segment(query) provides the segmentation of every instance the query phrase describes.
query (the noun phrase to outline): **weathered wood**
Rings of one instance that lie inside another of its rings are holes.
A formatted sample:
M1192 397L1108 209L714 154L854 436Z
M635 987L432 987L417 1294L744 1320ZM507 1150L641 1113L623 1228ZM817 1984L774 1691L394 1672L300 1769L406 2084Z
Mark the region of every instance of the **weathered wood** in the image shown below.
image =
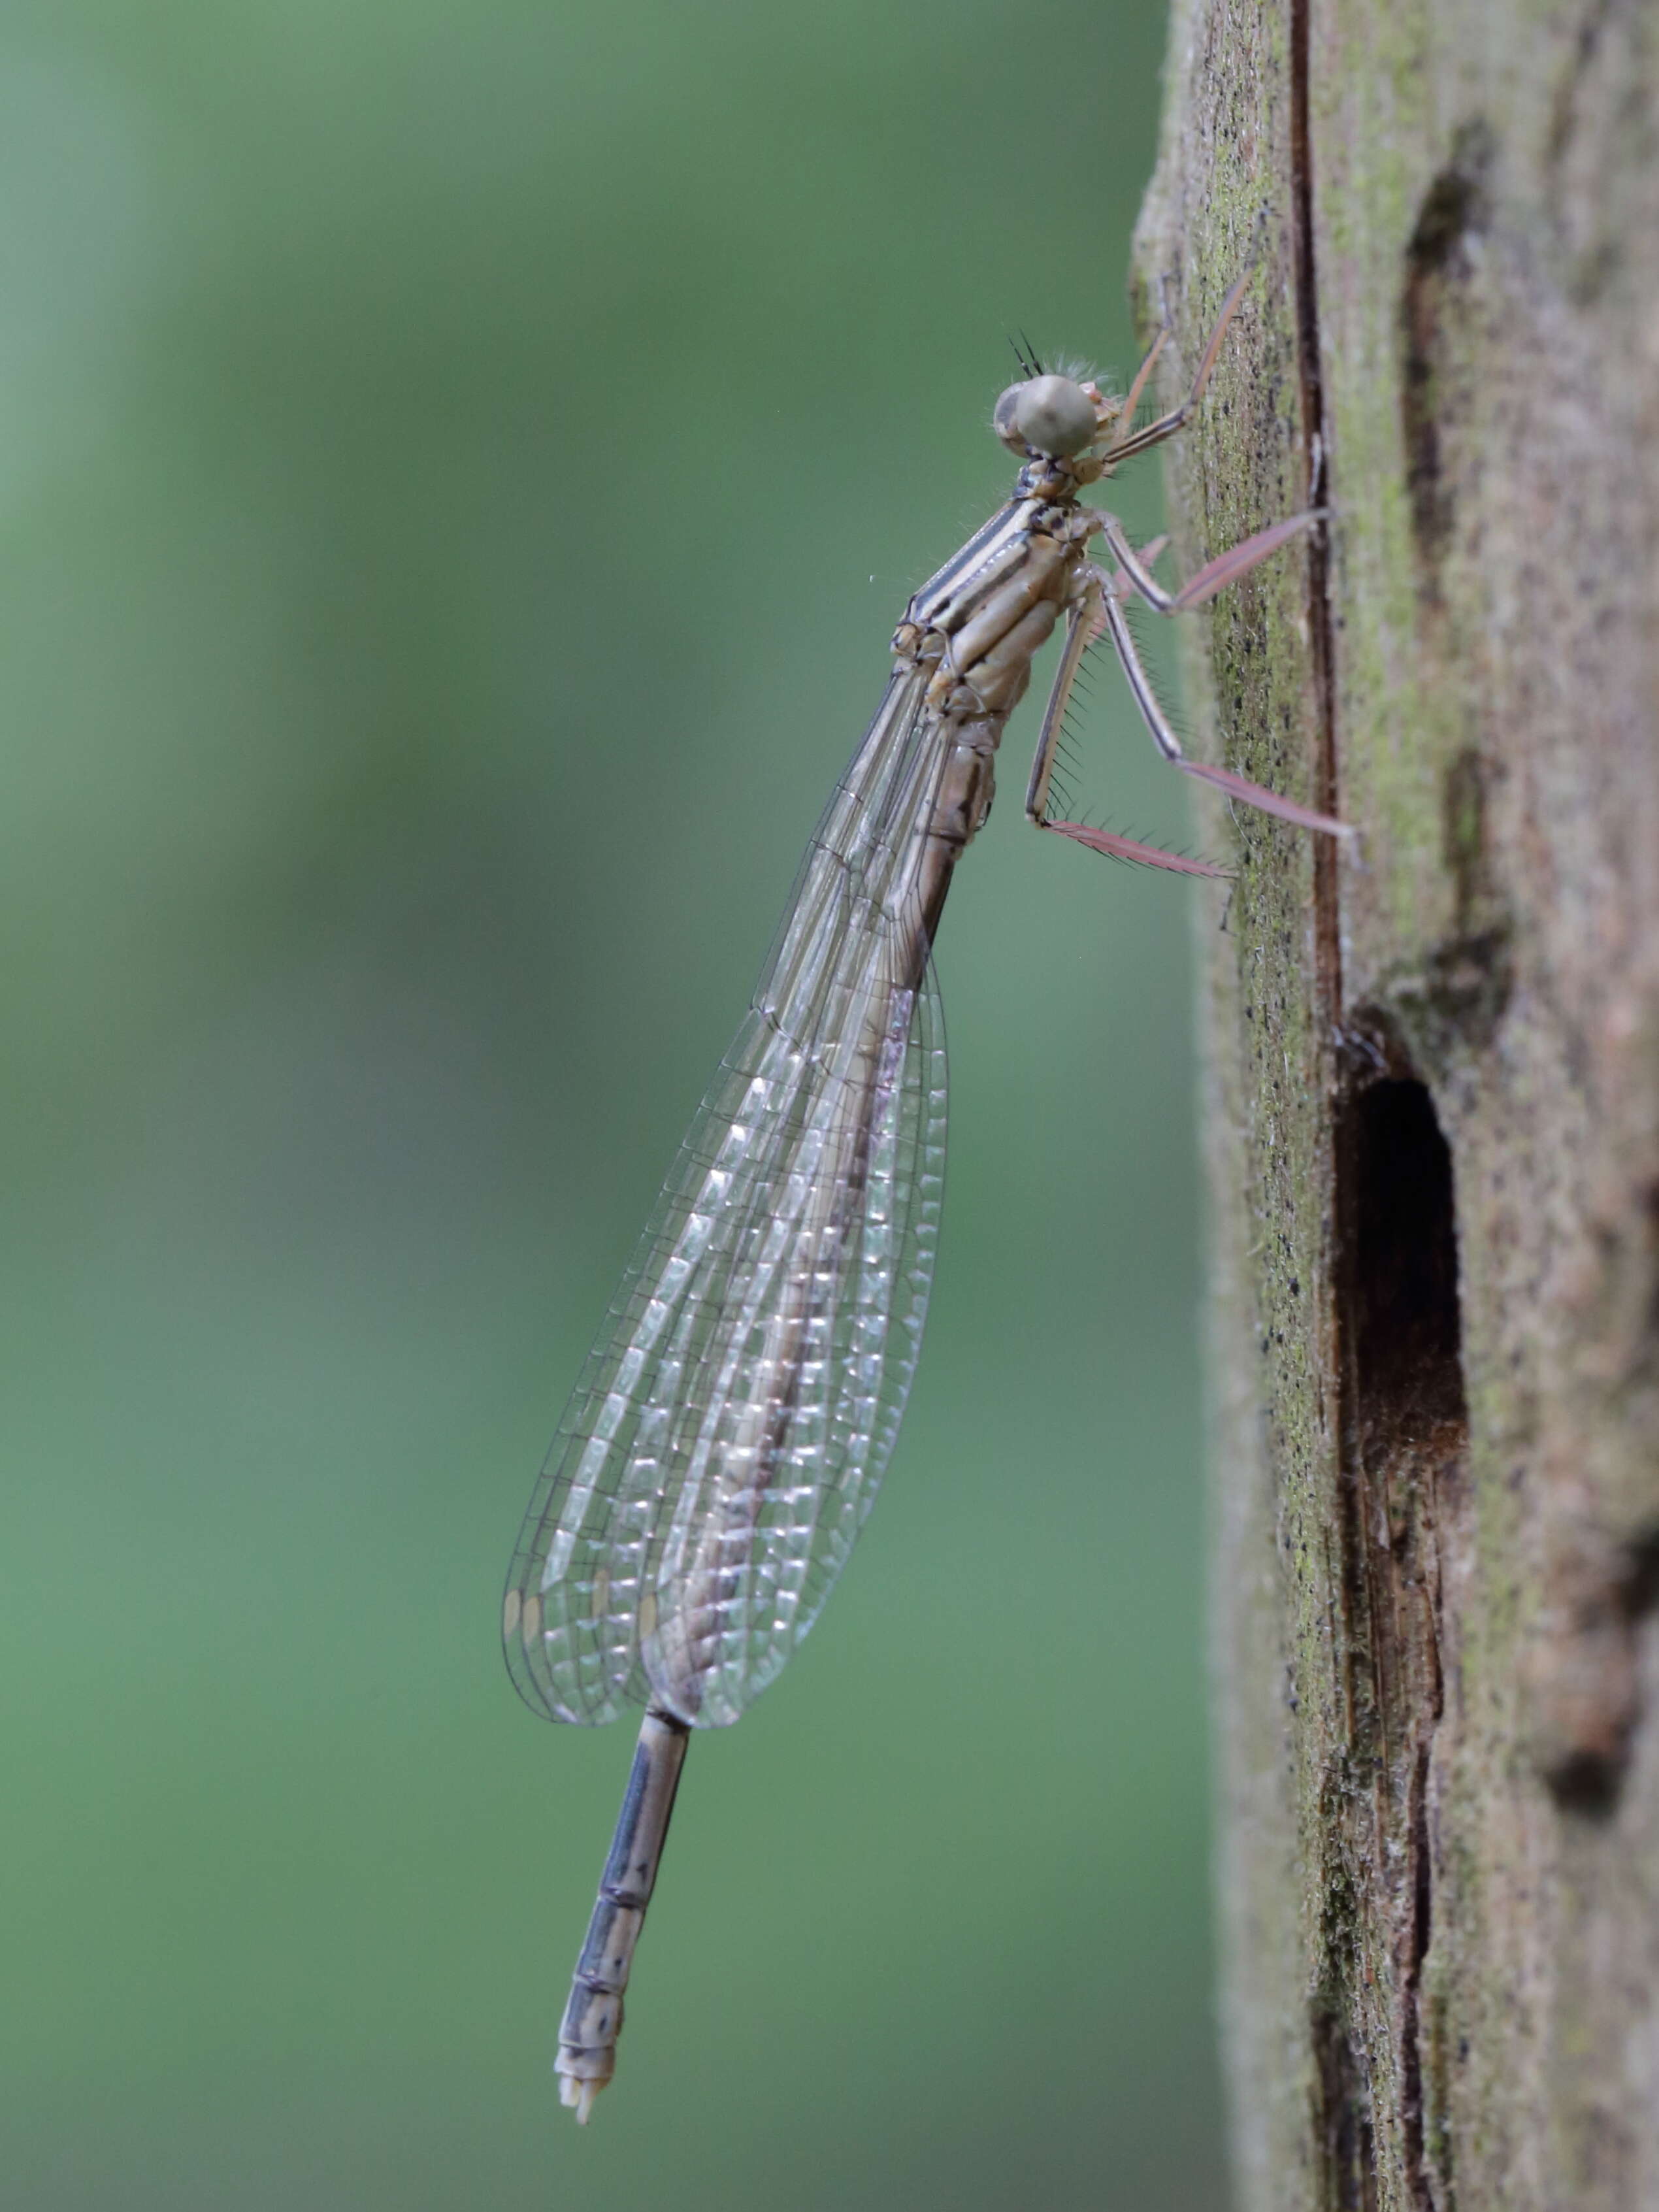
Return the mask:
M1205 418L1172 459L1172 507L1183 567L1309 499L1322 452L1329 536L1230 593L1191 656L1200 746L1361 826L1358 864L1273 823L1214 823L1241 858L1225 934L1206 929L1216 1389L1215 1638L1227 2060L1243 2205L1630 2212L1659 2204L1659 15L1642 0L1452 0L1438 8L1364 0L1176 0L1164 150L1142 222L1139 271L1149 319L1162 283L1186 363L1265 210L1262 272L1224 358Z

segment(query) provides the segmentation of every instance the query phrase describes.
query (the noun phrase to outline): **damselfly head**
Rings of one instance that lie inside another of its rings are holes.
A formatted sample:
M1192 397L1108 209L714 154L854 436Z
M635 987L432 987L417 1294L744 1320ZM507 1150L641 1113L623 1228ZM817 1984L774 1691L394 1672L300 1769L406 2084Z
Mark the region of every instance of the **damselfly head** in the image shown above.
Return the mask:
M1083 452L1100 434L1102 426L1097 407L1081 385L1061 374L1044 374L1006 388L994 410L993 428L1002 443L1023 459L1040 456L1069 459Z

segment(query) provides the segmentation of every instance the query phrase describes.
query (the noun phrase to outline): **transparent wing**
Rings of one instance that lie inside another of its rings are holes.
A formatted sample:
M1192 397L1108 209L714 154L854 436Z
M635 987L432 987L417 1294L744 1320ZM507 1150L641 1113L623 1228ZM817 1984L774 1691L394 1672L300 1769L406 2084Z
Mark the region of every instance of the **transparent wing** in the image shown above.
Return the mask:
M945 752L938 723L921 709L924 675L899 672L817 827L750 1012L690 1130L555 1438L514 1554L503 1616L509 1668L526 1700L557 1719L597 1723L649 1696L698 1725L735 1720L809 1628L851 1547L890 1456L916 1360L931 1280L942 1182L946 1101L943 1029L915 879Z

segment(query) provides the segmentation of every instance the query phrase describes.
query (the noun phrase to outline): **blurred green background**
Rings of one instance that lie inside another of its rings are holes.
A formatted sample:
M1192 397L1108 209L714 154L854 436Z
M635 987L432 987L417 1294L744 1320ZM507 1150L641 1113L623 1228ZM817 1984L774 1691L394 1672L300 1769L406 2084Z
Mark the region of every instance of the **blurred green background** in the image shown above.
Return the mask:
M1026 833L1018 811L1036 709L1016 720L997 815L959 874L940 948L954 1066L951 1177L931 1339L886 1496L818 1632L739 1729L696 1742L613 2087L582 2134L556 2106L555 2028L630 1753L627 1732L555 1731L514 1698L496 1648L500 1578L547 1437L685 1120L742 1010L809 828L878 696L905 596L1004 495L1012 467L985 428L1019 329L1041 349L1133 365L1123 285L1129 230L1153 151L1163 15L1132 0L607 7L557 0L9 0L0 26L0 502L9 1381L3 1538L4 2199L30 2212L304 2207L1210 2206L1221 2192L1206 1875L1188 888ZM1111 681L1083 729L1097 819L1179 837L1183 811ZM1144 533L1158 512L1155 469L1116 501Z

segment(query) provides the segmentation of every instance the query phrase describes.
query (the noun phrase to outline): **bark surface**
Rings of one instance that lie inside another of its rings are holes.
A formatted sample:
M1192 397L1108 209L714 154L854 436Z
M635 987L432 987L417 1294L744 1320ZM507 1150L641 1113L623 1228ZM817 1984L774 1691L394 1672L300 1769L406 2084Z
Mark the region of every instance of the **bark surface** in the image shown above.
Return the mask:
M1138 274L1148 325L1170 310L1169 397L1260 231L1262 264L1197 425L1171 449L1171 503L1182 571L1266 521L1322 499L1329 531L1226 594L1191 653L1195 749L1358 824L1358 860L1258 817L1207 825L1239 866L1224 931L1205 928L1216 1393L1214 1629L1226 2054L1241 2204L1251 2212L1334 2207L1631 2212L1659 2205L1659 13L1643 0L1176 0L1163 152L1142 222Z

